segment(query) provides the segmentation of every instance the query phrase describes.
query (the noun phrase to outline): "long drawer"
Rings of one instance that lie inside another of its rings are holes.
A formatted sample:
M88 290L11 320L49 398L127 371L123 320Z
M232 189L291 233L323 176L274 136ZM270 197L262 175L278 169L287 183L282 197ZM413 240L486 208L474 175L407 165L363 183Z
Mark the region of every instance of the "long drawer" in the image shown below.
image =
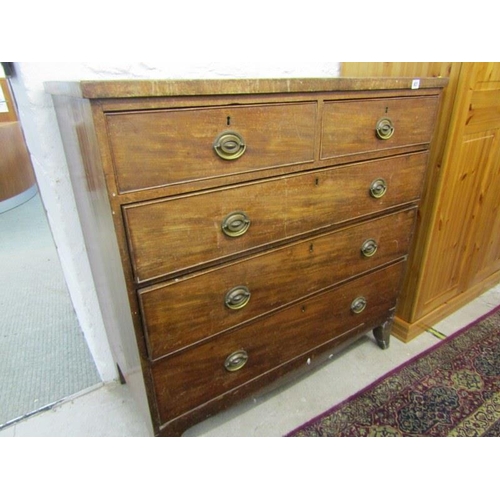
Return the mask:
M298 103L160 110L152 111L110 113L106 114L108 134L119 192L125 192L185 182L224 176L293 164L310 162L314 160L315 126L317 107L315 102Z
M238 254L312 231L327 228L339 223L375 213L419 199L428 153L417 153L393 158L355 164L343 167L331 168L223 189L210 190L193 195L169 198L158 201L128 205L123 210L135 278L138 283L192 268L212 264L225 257Z
M156 363L151 368L161 422L165 423L193 409L265 374L322 345L326 347L336 339L362 327L368 329L376 325L395 306L403 265L399 263L371 274L289 307L259 321L253 322L235 331L228 332L208 342ZM363 300L365 307L359 312L352 312L359 309Z
M439 101L438 96L418 97L325 102L323 111L321 145L321 158L326 159L382 151L388 151L403 147L428 144L431 140L437 113Z
M342 281L404 257L407 253L415 218L416 209L408 209L397 213L293 244L198 274L139 290L139 298L150 360L156 359L212 336L220 332L257 317Z

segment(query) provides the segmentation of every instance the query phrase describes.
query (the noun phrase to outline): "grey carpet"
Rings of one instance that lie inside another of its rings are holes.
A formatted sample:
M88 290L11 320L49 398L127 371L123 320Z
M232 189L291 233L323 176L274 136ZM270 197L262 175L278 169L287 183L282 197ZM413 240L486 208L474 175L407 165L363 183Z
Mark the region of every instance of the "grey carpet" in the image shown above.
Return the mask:
M0 214L0 426L98 383L100 379L74 312L53 240L39 195L20 206Z

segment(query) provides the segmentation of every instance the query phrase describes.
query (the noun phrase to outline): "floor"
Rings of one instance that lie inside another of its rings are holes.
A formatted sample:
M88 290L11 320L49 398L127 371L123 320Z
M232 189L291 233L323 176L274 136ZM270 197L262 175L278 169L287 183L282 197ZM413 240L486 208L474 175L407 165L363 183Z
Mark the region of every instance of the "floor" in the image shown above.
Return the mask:
M278 437L283 435L353 394L397 366L440 341L430 333L426 332L407 344L392 338L390 348L384 351L379 350L369 333L349 349L314 372L277 391L258 399L251 399L232 409L207 420L190 429L185 433L185 437ZM98 437L110 436L121 437L139 437L148 436L148 431L131 398L126 385L113 384L105 385L100 384L88 389L55 406L23 420L0 431L0 437L44 436L49 437L63 436ZM500 304L500 285L498 285L433 327L446 336L470 323Z
M0 213L0 427L17 419L38 411L44 407L93 386L101 380L76 317L66 284L57 252L39 194L35 190L32 197L20 204Z

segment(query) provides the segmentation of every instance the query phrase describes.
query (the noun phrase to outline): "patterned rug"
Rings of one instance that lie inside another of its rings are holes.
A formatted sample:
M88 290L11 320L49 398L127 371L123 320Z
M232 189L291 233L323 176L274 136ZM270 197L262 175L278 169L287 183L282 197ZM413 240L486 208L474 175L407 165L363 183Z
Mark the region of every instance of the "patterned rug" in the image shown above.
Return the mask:
M457 436L461 437L500 436L500 306L475 322L387 374L347 400L288 434L291 437L356 437L395 436L434 437Z

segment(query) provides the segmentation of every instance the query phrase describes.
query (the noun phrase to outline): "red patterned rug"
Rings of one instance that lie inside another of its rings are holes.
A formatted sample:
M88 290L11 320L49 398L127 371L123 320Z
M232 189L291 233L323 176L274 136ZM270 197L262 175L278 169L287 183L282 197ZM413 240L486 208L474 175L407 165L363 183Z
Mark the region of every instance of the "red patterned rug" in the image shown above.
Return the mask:
M393 436L438 437L451 436L472 437L483 436L487 437L500 436L500 306L493 311L392 371L340 404L288 434L291 437L328 437Z

